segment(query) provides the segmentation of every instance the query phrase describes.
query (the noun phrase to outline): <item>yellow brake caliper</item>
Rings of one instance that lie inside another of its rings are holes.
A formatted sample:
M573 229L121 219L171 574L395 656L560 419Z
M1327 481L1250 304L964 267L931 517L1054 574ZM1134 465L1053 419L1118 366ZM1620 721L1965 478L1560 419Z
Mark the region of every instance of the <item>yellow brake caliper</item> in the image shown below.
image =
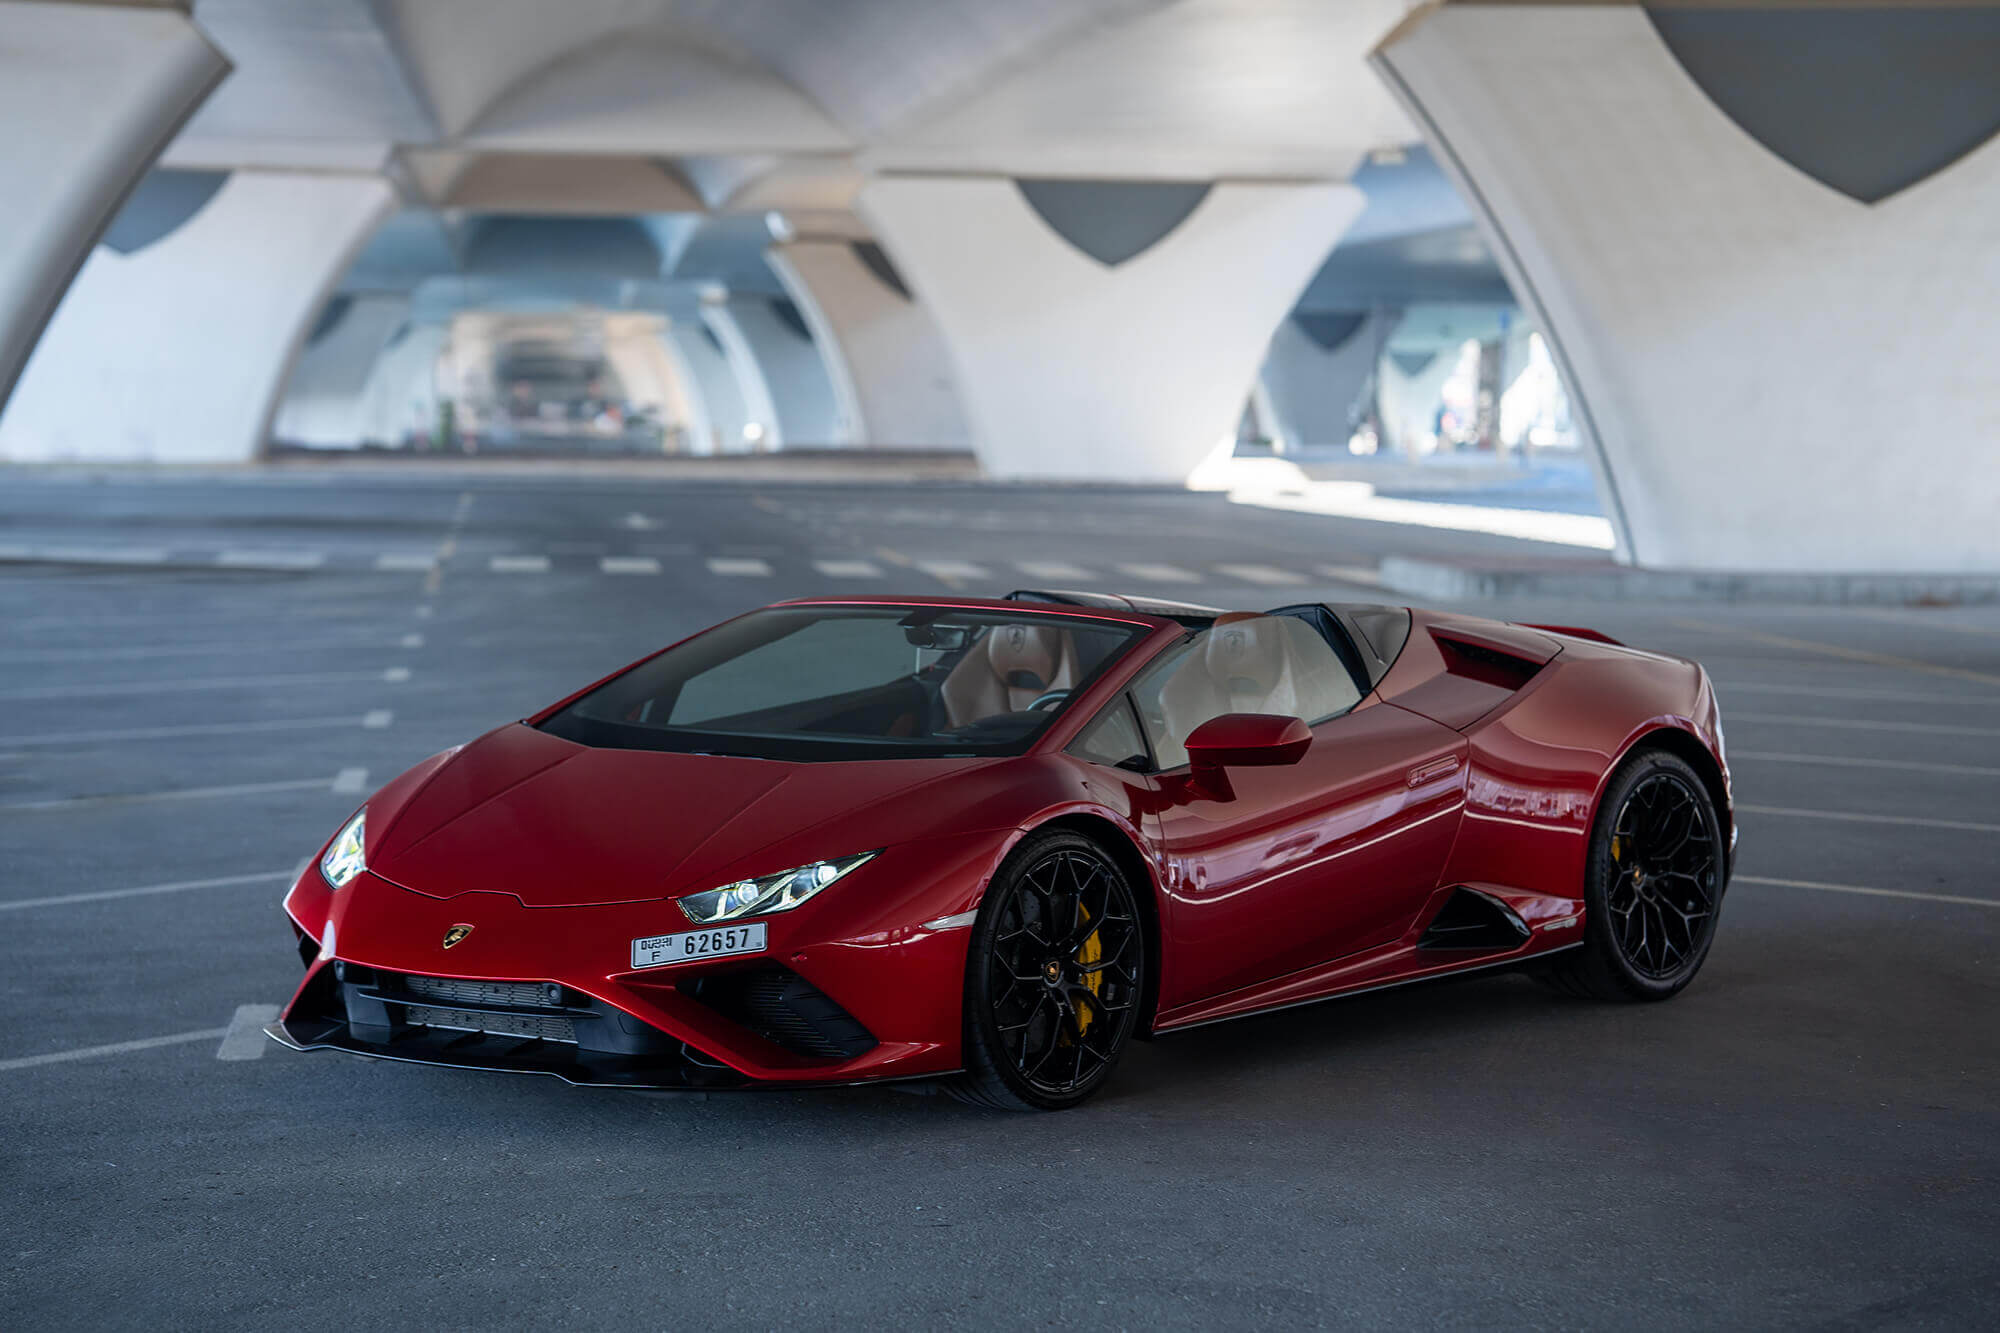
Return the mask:
M1101 931L1093 930L1076 953L1076 961L1087 968L1102 958ZM1094 1017L1094 1006L1083 1006L1077 1010L1076 1024L1079 1036L1086 1032ZM1084 984L1094 998L1099 994L1102 983L1102 971L1091 971L1084 974ZM1079 904L1078 909L1086 923L1091 919L1087 909Z

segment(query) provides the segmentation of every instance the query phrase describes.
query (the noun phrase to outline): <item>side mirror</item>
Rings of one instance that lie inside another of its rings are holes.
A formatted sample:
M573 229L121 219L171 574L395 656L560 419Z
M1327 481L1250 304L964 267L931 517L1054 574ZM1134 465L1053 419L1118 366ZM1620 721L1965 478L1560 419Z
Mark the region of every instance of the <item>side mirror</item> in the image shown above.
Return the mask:
M1184 742L1192 770L1196 771L1240 767L1284 766L1299 762L1313 741L1311 729L1299 718L1272 714L1244 713L1219 715L1197 726Z

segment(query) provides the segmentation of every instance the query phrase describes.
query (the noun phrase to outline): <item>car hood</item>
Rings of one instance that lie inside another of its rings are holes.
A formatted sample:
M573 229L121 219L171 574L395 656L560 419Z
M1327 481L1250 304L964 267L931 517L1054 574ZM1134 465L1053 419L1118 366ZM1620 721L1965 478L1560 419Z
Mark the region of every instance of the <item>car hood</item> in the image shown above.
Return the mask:
M567 906L658 899L884 845L886 798L988 761L961 758L814 763L791 763L736 757L585 747L518 724L488 734L453 756L387 814L386 826L371 829L370 870L419 894L447 898L470 892L505 892L529 906Z

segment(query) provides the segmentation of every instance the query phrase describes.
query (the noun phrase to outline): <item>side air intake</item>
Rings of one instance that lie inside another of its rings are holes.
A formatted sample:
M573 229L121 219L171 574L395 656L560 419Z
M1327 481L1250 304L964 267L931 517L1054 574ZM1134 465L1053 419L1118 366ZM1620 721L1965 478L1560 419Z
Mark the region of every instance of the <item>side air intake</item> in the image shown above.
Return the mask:
M1514 911L1498 900L1476 890L1462 887L1457 888L1434 917L1420 938L1418 947L1427 950L1459 950L1504 951L1515 949L1526 943L1531 935L1530 928Z

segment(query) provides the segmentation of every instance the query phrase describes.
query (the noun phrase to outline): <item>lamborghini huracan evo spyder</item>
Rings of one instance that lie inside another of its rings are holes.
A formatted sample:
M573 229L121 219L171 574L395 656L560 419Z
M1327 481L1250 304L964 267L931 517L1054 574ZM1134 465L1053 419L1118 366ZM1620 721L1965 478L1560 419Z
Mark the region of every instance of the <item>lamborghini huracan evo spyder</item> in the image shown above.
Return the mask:
M1131 1039L1444 974L1519 966L1574 994L1608 1000L1664 1000L1688 984L1710 950L1736 841L1721 725L1709 679L1695 662L1625 648L1587 629L1521 625L1384 606L1304 603L1253 615L1090 592L1017 592L1002 600L879 597L800 600L758 610L686 639L537 714L425 761L380 789L335 835L286 896L306 976L270 1035L286 1044L438 1065L551 1074L578 1084L690 1088L931 1078L972 1102L1007 1108L1066 1108L1102 1087Z

